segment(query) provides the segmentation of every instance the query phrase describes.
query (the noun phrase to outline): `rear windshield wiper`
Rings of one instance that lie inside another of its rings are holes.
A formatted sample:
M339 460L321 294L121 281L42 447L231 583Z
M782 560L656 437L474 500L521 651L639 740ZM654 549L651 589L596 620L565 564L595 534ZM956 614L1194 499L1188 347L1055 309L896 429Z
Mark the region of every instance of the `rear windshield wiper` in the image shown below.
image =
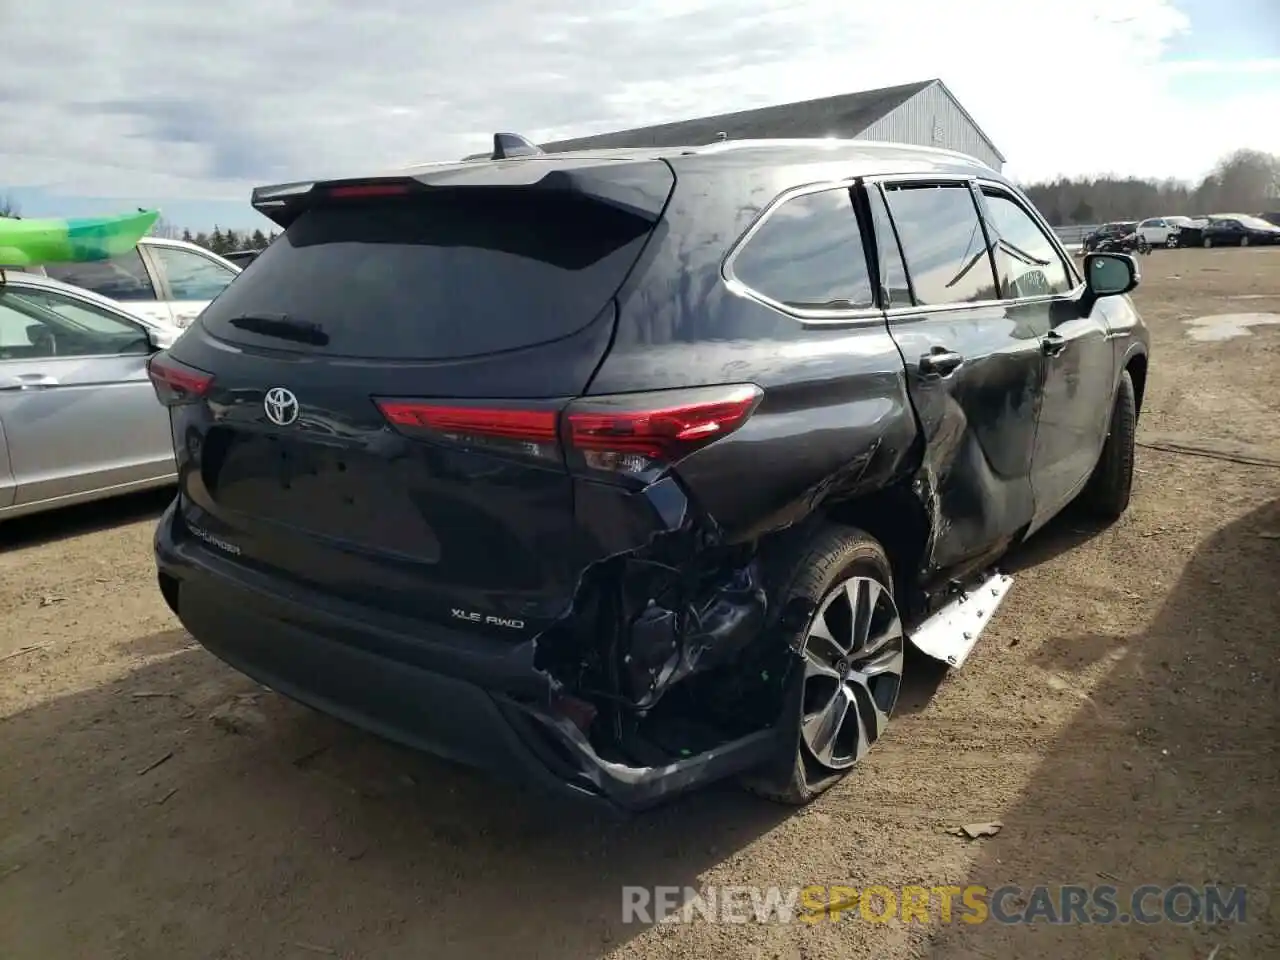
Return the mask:
M230 324L240 329L266 336L319 346L326 346L329 342L329 336L319 324L291 319L286 314L264 315L241 315L230 319Z

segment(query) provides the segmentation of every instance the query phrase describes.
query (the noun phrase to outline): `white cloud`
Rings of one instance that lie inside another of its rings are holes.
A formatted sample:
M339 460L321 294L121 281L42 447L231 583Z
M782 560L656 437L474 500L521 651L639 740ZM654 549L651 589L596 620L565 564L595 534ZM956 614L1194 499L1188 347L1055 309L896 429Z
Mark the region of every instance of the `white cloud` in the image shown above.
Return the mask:
M1170 0L968 0L903 0L872 4L835 0L633 0L612 10L594 10L569 0L373 0L261 0L249 6L176 0L131 0L127 5L77 4L72 31L63 4L7 4L0 29L5 39L5 70L0 79L0 169L11 187L31 186L80 195L242 200L253 183L379 169L410 159L451 158L486 147L491 131L514 129L540 139L581 134L941 76L1007 155L1011 172L1024 177L1109 170L1122 173L1198 176L1221 154L1240 145L1280 151L1279 129L1255 118L1280 115L1280 85L1258 82L1248 92L1212 100L1173 95L1189 78L1244 73L1267 81L1277 74L1276 61L1161 65L1162 50L1189 25Z

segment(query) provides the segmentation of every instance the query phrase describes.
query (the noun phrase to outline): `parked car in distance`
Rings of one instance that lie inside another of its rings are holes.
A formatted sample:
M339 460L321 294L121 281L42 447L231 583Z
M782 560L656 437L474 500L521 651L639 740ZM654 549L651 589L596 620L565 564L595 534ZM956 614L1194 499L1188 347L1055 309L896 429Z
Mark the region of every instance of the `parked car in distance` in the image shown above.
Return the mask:
M1134 233L1138 225L1138 221L1114 221L1103 224L1085 237L1082 245L1085 253L1091 252L1104 240L1120 240Z
M1021 190L985 164L953 151L862 141L759 141L547 155L530 146L512 160L499 134L492 157L356 179L258 188L252 202L285 231L150 369L158 396L169 408L181 482L154 535L160 592L189 632L218 657L273 689L380 734L578 799L636 810L717 778L740 774L761 795L803 804L846 775L884 733L901 689L907 645L960 667L1011 584L993 565L1074 500L1103 518L1119 517L1131 498L1135 428L1147 375L1148 333L1127 294L1139 280L1132 256L1094 253L1078 268Z
M168 413L157 401L145 364L157 350L172 345L178 333L172 325L132 315L108 299L45 276L6 270L0 283L0 519L173 483L176 477Z
M110 298L132 313L145 319L169 322L183 329L240 273L240 267L197 245L183 241L144 236L133 252L107 260L49 264L43 268L44 274Z
M1271 245L1280 243L1280 227L1253 215L1241 214L1221 214L1212 216L1207 224L1200 229L1200 240L1203 247L1228 246Z
M1180 230L1192 224L1191 218L1183 216L1168 216L1145 219L1136 225L1136 230L1152 247L1175 247L1179 245L1177 235Z
M1173 246L1180 247L1197 247L1202 246L1202 231L1209 222L1209 217L1192 216L1187 218L1187 223L1181 225L1173 237Z

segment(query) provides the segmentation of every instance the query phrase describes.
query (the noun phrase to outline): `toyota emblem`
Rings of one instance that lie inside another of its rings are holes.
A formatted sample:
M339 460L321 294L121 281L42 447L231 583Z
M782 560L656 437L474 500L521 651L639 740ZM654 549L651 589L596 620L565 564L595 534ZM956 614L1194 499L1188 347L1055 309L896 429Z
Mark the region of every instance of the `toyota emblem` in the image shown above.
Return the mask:
M272 387L266 393L264 399L264 408L268 419L274 424L281 426L287 426L291 424L297 419L299 412L299 405L296 396L288 389L281 387Z

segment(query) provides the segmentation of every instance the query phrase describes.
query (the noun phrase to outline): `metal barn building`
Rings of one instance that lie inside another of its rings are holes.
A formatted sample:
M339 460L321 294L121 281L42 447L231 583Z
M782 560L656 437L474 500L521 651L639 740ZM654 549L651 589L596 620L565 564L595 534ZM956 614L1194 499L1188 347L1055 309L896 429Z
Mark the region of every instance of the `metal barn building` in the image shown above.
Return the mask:
M699 145L714 142L723 132L728 139L829 137L833 136L941 147L970 154L999 171L1006 159L940 79L934 79L915 83L738 112L541 144L547 152L641 146L668 147Z

